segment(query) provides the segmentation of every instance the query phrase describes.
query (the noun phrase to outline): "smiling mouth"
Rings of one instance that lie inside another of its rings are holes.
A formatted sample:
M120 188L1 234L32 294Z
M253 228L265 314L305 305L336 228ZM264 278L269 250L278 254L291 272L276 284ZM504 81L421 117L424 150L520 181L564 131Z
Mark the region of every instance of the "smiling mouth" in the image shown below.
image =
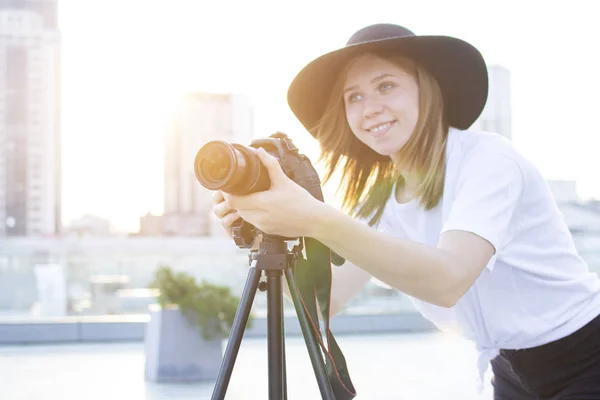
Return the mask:
M388 131L391 126L396 122L394 121L388 121L390 122L383 123L369 129L366 129L367 132L374 135L381 135Z

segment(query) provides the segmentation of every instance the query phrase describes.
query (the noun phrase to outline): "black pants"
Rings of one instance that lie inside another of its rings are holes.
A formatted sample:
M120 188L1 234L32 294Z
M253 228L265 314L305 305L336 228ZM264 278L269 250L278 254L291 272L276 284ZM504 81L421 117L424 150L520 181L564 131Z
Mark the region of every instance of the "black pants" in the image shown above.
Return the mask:
M563 400L572 399L583 400L600 399L600 315L579 330L564 338L535 348L520 350L501 350L499 355L491 361L492 368L494 375L492 379L495 400L523 400L527 399L550 400Z

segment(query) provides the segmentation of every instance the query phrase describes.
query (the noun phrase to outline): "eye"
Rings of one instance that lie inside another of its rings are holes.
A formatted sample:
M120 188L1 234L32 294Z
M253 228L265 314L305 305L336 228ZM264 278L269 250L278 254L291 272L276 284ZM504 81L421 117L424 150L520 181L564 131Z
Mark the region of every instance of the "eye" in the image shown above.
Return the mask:
M394 87L395 85L394 83L390 82L384 82L379 86L379 90L383 92L388 91Z
M360 100L361 99L361 95L358 93L351 93L347 98L347 103L353 103Z

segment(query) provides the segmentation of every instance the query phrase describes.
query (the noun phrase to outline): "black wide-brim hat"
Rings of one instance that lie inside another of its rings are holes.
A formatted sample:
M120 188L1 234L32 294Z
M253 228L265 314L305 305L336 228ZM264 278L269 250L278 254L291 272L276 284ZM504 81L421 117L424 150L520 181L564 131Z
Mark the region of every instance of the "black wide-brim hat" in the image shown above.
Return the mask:
M390 24L376 24L361 29L351 36L345 47L325 54L317 58L304 67L295 77L288 90L288 104L293 112L306 129L314 135L311 131L318 123L324 111L334 84L342 68L355 56L370 51L394 51L416 61L435 78L442 92L446 119L449 125L462 130L467 129L474 123L481 113L487 100L488 92L488 77L486 64L480 52L472 45L457 38L446 36L417 36L411 31L401 26Z

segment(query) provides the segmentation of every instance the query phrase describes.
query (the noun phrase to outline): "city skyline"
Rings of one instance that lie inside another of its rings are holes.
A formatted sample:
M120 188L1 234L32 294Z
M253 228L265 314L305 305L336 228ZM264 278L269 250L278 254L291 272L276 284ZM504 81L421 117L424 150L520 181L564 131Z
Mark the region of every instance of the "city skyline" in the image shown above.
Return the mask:
M600 61L586 52L600 32L583 2L573 2L566 7L540 2L527 3L459 2L449 5L442 2L373 2L366 11L333 2L317 6L310 2L292 12L273 2L200 5L192 2L163 3L101 2L59 2L59 26L63 40L63 223L88 213L109 218L119 230L135 231L140 217L148 212L161 213L163 208L163 137L178 94L191 91L247 95L255 110L255 136L266 136L277 130L287 132L303 152L315 160L319 149L290 112L285 99L287 87L298 70L314 57L341 46L355 30L370 23L391 22L405 25L419 34L445 34L459 37L472 43L482 51L489 65L499 64L510 70L512 82L513 140L519 149L539 167L547 179L576 179L583 198L600 195L600 184L594 174L600 167L594 159L594 111L599 104L593 94L600 90L600 80L591 74L600 67ZM260 13L250 19L253 9L269 7L277 18L270 19ZM552 34L558 23L569 26L558 37ZM545 19L535 18L543 5ZM579 60L576 70L570 70L573 60ZM337 18L336 11L344 11L345 18ZM145 5L143 15L139 11L140 3ZM309 20L311 29L303 29ZM564 144L566 136L573 144ZM237 12L225 13L230 7Z

